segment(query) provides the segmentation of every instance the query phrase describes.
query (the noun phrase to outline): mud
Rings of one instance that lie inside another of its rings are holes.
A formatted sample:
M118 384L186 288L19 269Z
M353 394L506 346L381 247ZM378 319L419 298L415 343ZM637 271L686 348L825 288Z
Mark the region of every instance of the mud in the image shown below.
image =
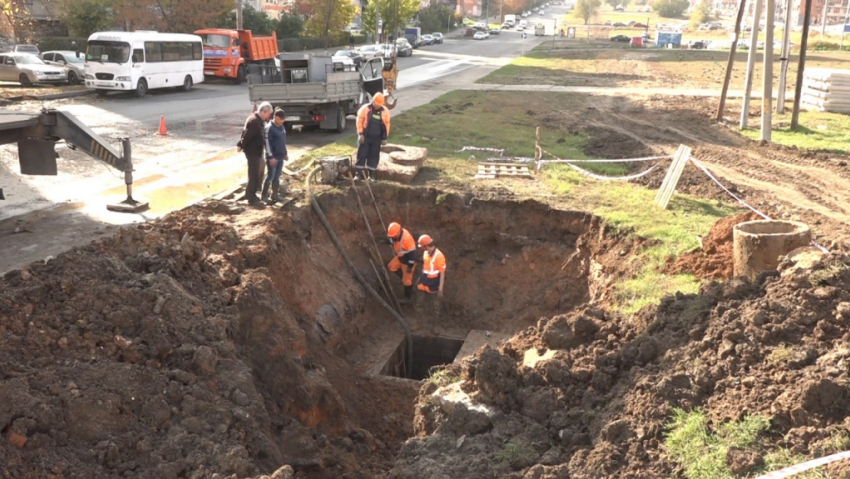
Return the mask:
M117 234L7 274L0 281L0 421L0 478L92 478L105 477L174 478L251 477L378 478L391 469L404 440L413 435L413 406L419 382L373 376L366 369L383 333L399 334L397 325L359 287L311 211L300 203L281 211L248 209L229 203L209 202L173 214L158 222L120 230ZM404 312L413 329L455 337L474 329L513 332L532 326L539 315L554 315L605 298L623 257L641 245L637 240L611 235L599 219L581 212L558 211L536 202L485 201L427 190L378 186L374 191L384 216L411 226L415 235L429 233L448 257L448 285L441 314L435 319L411 309ZM368 238L351 192L326 190L319 200L361 272L377 286L367 255ZM370 212L372 227L381 232L378 219ZM384 245L382 263L389 260L389 246Z
M715 223L705 237L700 238L702 248L681 255L668 266L667 271L672 274L681 273L689 273L703 279L713 279L722 280L731 279L733 275L733 229L735 225L743 222L761 219L757 214L749 212L723 218Z
M764 471L764 455L784 448L802 455L823 454L822 444L833 434L847 431L848 359L846 322L850 317L850 257L831 257L808 271L787 272L781 277L765 277L754 283L741 280L706 284L699 295L672 296L630 318L594 307L543 319L498 349L484 348L456 370L463 380L438 391L436 386L425 386L420 392L415 425L418 437L405 443L391 478L447 477L482 478L677 477L680 465L672 462L662 446L671 408L704 408L713 428L752 413L772 418L764 450L731 451L727 463L744 474ZM445 407L452 387L470 397L469 407ZM835 478L848 470L846 464L833 471Z

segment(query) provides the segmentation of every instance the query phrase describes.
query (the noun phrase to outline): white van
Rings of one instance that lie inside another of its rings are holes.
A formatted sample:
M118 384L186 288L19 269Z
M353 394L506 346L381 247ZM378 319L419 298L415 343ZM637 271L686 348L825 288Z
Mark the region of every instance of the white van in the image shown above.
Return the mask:
M203 64L203 47L201 38L195 35L162 33L146 31L134 32L100 32L92 34L88 39L84 71L86 88L96 89L98 94L105 95L110 91L134 91L137 96L144 97L149 89L178 87L188 91L193 85L204 81Z

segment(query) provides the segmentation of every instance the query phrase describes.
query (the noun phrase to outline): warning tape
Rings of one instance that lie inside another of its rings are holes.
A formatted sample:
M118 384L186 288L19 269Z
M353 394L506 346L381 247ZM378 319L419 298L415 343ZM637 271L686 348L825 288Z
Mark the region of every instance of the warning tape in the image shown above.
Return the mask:
M764 219L769 220L773 219L750 205L727 188L703 165L693 157L690 157L689 160L711 179L714 183L740 203ZM812 240L811 244L826 254L830 254L828 250L814 240Z
M673 155L660 156L636 158L622 159L563 159L541 148L541 152L542 152L556 159L554 160L539 160L539 164L556 163L623 163L636 162L660 160L673 158Z
M648 169L640 173L624 176L615 177L605 176L599 175L586 170L579 167L571 163L565 163L570 167L589 177L599 180L612 181L626 181L636 179L644 176L648 174L654 170L658 165L658 164L652 166Z
M805 462L800 464L788 467L759 476L755 479L781 479L793 476L799 473L825 465L850 458L850 451L846 451Z
M457 152L472 151L479 151L498 152L500 157L501 157L505 150L505 149L492 148L480 147L469 146L465 146L460 150L455 151Z
M500 163L516 162L517 163L528 163L533 162L536 160L531 157L498 157L496 158L489 158L486 160L487 162Z

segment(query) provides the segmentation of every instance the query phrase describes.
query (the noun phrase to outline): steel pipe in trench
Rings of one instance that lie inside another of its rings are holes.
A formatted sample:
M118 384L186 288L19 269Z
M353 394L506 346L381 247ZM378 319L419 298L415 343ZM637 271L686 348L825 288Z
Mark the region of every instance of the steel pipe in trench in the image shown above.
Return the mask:
M308 174L306 181L306 190L310 198L312 206L336 247L351 270L357 280L382 307L389 312L404 331L407 347L405 375L409 378L413 367L413 338L411 330L404 320L402 316L397 312L372 288L361 274L345 250L343 246L323 212L316 199L312 191L311 185L314 175L321 170L321 167L317 167Z

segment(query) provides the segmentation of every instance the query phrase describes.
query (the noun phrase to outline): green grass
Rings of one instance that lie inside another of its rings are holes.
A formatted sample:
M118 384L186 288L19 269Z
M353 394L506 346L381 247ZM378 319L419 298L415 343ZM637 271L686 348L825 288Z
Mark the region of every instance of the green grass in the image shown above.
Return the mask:
M512 439L505 444L502 450L496 454L496 460L504 466L525 465L523 464L533 463L540 455L532 446L521 440L516 439Z
M799 121L801 127L799 131L791 131L790 126L791 114L790 105L785 114L773 116L774 127L772 133L772 142L788 146L794 145L801 149L818 150L846 154L850 153L850 115L835 113L801 111ZM753 139L760 139L760 129L752 128L741 132L746 136Z
M769 418L758 415L747 416L741 421L725 423L714 431L709 428L707 415L700 408L689 412L677 408L673 410L673 418L668 425L668 432L665 436L664 446L671 458L683 467L685 477L689 479L728 479L736 478L726 463L726 456L729 449L733 447L745 450L755 447L760 435L769 429Z
M574 159L591 159L582 151L589 138L586 133L575 128L573 112L581 112L595 101L590 96L553 93L470 92L450 92L429 104L413 109L393 118L391 142L428 148L428 161L414 180L413 185L437 186L444 189L467 190L478 186L491 187L491 182L472 179L477 170L477 163L498 154L474 151L458 152L464 146L506 148L505 156L534 156L535 127L541 126L541 146L559 158ZM731 206L677 194L666 211L654 205L655 191L633 184L589 179L565 165L551 164L542 168L536 180L507 180L499 183L515 192L518 197L553 196L558 207L587 211L598 215L620 230L629 231L649 240L639 255L623 258L635 276L621 280L615 287L615 308L631 313L677 291L692 293L698 290L699 281L691 275L661 273L667 262L681 253L698 247L697 235L705 235L716 220L735 212ZM353 137L312 152L312 157L352 152L354 144ZM581 165L601 175L621 175L626 172L626 164L586 164Z
M439 387L441 387L452 384L458 382L462 379L458 372L448 368L435 371L427 378L428 381L434 384Z

